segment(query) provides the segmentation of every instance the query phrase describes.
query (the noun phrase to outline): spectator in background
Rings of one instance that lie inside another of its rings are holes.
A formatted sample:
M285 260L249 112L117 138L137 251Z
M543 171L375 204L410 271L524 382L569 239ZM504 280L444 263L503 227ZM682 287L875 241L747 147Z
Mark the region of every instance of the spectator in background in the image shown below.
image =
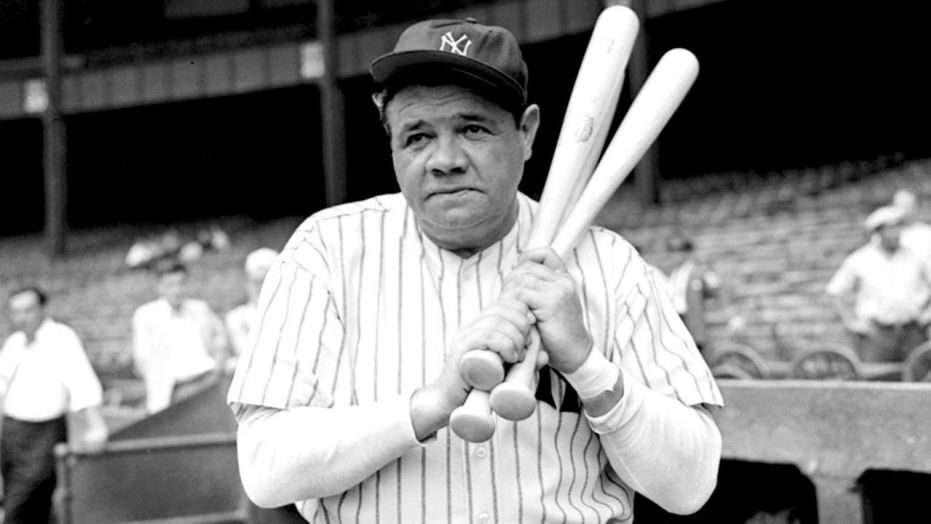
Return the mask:
M225 315L225 321L230 340L231 354L227 365L229 370L234 369L237 358L244 350L250 331L255 323L256 309L259 293L266 274L278 254L275 250L263 247L250 252L246 258L244 268L247 302L232 309Z
M900 241L902 246L911 250L924 260L931 260L931 225L917 219L917 197L913 192L906 190L900 190L895 193L893 200L893 206L900 208L904 211L904 223Z
M900 362L904 360L910 351L928 338L929 306L931 299L931 261L922 258L901 245L901 236L905 223L905 211L899 206L886 206L876 210L865 220L865 227L871 235L870 241L852 253L844 260L827 285L826 293L834 298L841 319L860 358L866 361Z
M56 444L67 441L67 413L79 413L86 417L86 430L82 438L85 447L91 451L101 450L108 437L108 430L99 408L102 403L102 387L86 355L80 339L71 328L48 317L46 311L46 295L38 287L26 287L12 292L8 303L14 333L8 337L0 351L0 405L3 413L2 432L0 436L0 466L4 487L5 524L31 524L48 522L56 480L53 449Z
M137 308L132 319L134 363L145 381L147 410L154 413L161 410L178 400L214 381L227 356L227 337L222 322L206 302L188 297L188 270L181 262L167 262L156 269L158 298Z
M721 286L721 282L719 276L694 256L694 246L692 240L683 235L677 234L667 239L666 248L672 257L671 269L665 279L659 280L666 283L675 309L683 320L693 337L700 351L707 345L707 332L705 318L705 300L718 296Z

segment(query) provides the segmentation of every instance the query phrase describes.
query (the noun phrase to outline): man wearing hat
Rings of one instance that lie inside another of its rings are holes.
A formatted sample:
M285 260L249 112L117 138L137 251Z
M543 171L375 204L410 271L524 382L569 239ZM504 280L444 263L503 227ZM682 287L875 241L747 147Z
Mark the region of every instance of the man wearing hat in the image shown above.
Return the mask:
M540 108L527 100L528 73L515 37L506 30L468 20L426 20L403 31L393 52L374 60L370 72L379 89L374 98L387 133L400 192L317 212L299 227L269 271L257 306L261 320L235 372L228 399L238 421L241 474L247 494L262 507L296 503L304 518L316 522L632 522L635 490L676 514L697 511L714 490L721 447L720 434L707 409L721 404L721 396L690 335L642 259L626 241L612 232L593 227L564 263L550 248L525 250L537 204L517 190L540 120ZM516 423L499 419L493 439L482 443L465 442L447 428L450 413L464 402L469 390L458 369L465 351L487 347L509 362L521 360L532 325L539 331L548 363L540 371L537 408L532 417Z
M865 361L903 362L911 350L928 339L929 309L931 302L931 263L908 248L902 246L900 239L907 212L898 206L884 206L871 213L863 224L871 236L870 241L846 257L827 285L826 292L833 297L841 319L858 355Z

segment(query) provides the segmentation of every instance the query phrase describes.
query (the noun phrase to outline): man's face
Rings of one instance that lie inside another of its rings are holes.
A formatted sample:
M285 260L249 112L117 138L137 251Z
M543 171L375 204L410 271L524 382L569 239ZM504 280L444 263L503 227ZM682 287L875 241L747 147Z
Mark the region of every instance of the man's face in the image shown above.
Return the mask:
M32 339L45 317L45 312L44 307L40 304L39 297L33 291L24 291L11 297L9 304L12 324L15 330L24 332L27 336L27 338Z
M176 271L162 274L158 280L157 291L159 296L165 299L174 309L179 309L185 297L187 275L182 271Z
M538 108L532 105L526 110L519 126L509 112L472 92L457 86L411 86L401 90L389 101L386 110L395 173L400 187L425 233L441 247L469 255L498 240L506 234L516 218L516 194L525 161L529 159L539 117Z
M886 225L878 228L877 233L883 246L890 251L895 251L899 246L900 237L903 227L903 222L897 222L895 223Z

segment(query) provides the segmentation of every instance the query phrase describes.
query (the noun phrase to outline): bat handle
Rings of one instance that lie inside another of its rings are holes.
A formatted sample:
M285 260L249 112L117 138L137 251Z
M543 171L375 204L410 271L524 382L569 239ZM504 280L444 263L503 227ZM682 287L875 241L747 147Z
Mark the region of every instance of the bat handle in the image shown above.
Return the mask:
M451 413L449 425L452 431L462 439L474 443L488 441L495 432L495 420L489 402L489 392L473 389L468 395L465 402Z
M463 379L472 387L487 392L504 380L505 375L503 361L497 353L487 350L473 350L465 352L460 360L459 367Z
M490 396L491 407L500 417L514 421L522 420L532 415L536 407L536 398L535 394L537 379L536 364L542 345L538 329L533 328L530 333L530 343L523 360L515 363L510 367L506 380L492 389Z

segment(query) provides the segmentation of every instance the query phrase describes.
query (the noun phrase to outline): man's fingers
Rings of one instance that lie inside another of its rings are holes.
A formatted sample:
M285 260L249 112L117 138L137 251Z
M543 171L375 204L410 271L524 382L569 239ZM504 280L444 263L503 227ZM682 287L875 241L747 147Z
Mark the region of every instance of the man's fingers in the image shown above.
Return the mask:
M565 271L565 265L563 261L555 251L549 247L530 249L522 252L518 260L518 265L525 262L531 262L543 265L551 269L561 271Z
M518 335L515 337L516 331L492 329L486 332L482 338L484 343L488 349L499 354L505 362L513 363L521 359L523 355L525 343L523 337Z
M549 360L549 354L545 351L542 350L537 353L536 369L539 370L548 364Z

